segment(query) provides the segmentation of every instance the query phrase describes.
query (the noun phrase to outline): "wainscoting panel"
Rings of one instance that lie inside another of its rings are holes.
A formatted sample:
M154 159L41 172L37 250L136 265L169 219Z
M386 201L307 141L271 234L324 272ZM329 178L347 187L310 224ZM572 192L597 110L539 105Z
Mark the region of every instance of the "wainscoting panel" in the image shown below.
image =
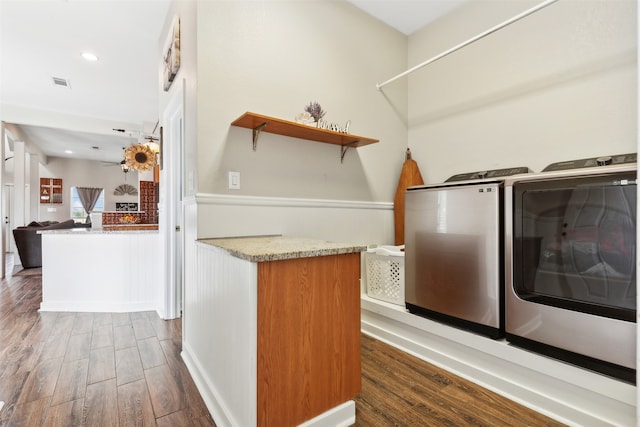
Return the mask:
M257 340L256 333L257 313L257 264L235 258L221 249L196 242L196 280L186 283L184 300L185 312L183 319L183 357L211 414L219 426L256 426L256 368ZM233 348L221 351L215 347L219 343L229 343Z
M269 197L241 196L210 194L197 194L198 212L198 238L275 234L321 239L342 242L370 245L393 244L394 240L393 203L305 199L293 199Z
M127 312L153 310L160 312L161 301L160 274L157 264L160 252L159 236L158 232L131 231L117 232L83 231L42 234L43 254L43 299L41 311Z

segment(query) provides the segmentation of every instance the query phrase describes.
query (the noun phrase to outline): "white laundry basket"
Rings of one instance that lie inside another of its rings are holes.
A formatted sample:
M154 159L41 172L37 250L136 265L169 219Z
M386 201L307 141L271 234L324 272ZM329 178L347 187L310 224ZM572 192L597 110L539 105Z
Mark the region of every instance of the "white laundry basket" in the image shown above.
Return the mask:
M405 304L405 285L404 281L405 275L403 246L381 246L369 249L364 254L363 252L365 268L364 280L367 294L369 297L404 306Z

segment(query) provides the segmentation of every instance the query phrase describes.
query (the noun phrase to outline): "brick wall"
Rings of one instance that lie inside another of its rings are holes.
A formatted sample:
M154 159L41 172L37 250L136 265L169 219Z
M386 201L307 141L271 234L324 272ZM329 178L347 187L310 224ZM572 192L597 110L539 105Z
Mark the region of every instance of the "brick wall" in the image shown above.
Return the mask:
M157 206L159 199L159 184L149 181L139 181L140 188L139 191L140 199L139 210L144 212L141 216L141 223L146 224L158 224L158 215Z
M139 212L124 211L120 212L106 212L102 214L102 221L103 225L117 225L122 224L122 219L125 215L129 216L133 216L138 224L158 224L158 216L157 205L159 198L159 185L151 181L140 181L139 184Z

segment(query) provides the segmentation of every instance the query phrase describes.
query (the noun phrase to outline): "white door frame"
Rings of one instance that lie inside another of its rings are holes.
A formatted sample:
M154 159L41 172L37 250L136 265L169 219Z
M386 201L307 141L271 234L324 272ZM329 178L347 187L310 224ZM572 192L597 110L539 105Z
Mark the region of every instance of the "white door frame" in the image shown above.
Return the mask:
M3 122L0 122L0 155L3 160L0 166L0 199L3 204L2 209L0 209L3 223L0 232L0 237L1 241L0 246L1 250L0 261L2 263L0 266L0 278L4 279L8 272L6 270L6 252L11 248L6 244L7 236L7 230L8 226L4 225L5 217L12 218L9 212L9 208L6 204L7 200L11 197L11 193L5 187L5 155L6 138L7 138Z
M184 124L184 80L174 82L175 89L163 113L162 144L162 170L160 175L159 232L164 249L164 276L163 301L164 319L170 319L180 317L182 312L182 290L184 281L183 238L182 171Z

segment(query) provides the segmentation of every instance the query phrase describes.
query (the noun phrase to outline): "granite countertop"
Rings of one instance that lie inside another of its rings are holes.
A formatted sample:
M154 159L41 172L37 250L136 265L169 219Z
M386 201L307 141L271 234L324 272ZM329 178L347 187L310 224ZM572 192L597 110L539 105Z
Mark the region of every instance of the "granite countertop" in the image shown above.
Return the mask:
M331 242L318 239L277 236L264 236L198 239L201 243L221 248L238 258L253 262L261 262L320 256L343 254L366 251L367 247L363 245Z

